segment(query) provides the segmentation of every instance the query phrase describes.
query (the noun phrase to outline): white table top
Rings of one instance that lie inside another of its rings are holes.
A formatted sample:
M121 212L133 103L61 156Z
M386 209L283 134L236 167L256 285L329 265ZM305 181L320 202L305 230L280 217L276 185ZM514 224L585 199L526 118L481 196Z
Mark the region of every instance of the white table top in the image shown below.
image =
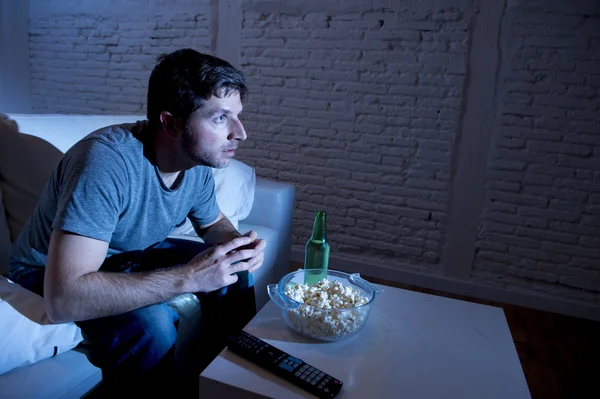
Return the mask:
M271 300L244 329L250 333L302 360L343 381L343 388L337 398L441 398L480 399L505 398L518 399L531 397L503 311L499 308L374 284L386 291L376 297L367 325L356 336L343 341L328 343L309 340L295 333L284 324L280 310ZM312 398L310 394L273 375L225 349L200 375L200 397L273 398Z

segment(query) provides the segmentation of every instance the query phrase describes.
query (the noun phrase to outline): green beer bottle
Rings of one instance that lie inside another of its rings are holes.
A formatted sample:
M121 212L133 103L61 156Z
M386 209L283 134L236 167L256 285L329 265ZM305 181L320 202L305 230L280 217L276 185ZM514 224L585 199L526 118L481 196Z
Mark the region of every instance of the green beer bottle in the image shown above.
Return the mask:
M305 275L305 284L311 285L318 282L327 277L327 273L330 248L326 233L326 212L322 211L317 211L314 222L312 234L306 245L304 269L321 269L321 272L307 272Z

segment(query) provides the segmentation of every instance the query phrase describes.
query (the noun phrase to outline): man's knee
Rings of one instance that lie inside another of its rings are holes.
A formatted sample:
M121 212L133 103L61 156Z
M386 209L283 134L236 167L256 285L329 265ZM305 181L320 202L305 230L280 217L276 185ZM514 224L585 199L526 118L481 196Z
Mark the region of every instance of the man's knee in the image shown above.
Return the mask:
M82 329L86 338L91 344L90 361L104 371L126 369L133 372L144 372L153 368L160 363L174 345L177 337L177 330L178 316L175 310L163 303L149 306L119 315L77 323Z
M151 366L154 362L158 363L175 344L177 336L177 325L178 319L176 311L172 309L166 304L158 304L136 310L132 312L132 325L135 325L139 338L130 349L131 352L145 360L146 366Z

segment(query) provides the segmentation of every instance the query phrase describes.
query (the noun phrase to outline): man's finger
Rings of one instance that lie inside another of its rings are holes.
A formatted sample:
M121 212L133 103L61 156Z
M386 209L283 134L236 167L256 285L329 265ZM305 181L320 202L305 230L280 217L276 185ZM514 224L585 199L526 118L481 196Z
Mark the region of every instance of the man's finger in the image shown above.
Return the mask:
M237 282L239 278L236 274L233 274L229 276L228 275L225 286L228 286Z
M241 261L248 261L253 258L257 257L258 255L262 253L262 251L257 249L243 249L245 250L240 250L228 255L226 260L231 263L235 263Z
M260 240L255 240L259 242L255 248L255 249L262 250L260 251L264 250L267 245L267 244L266 240L262 239L258 239Z
M234 250L251 243L251 238L242 236L234 239L228 242L221 245L217 246L214 252L213 251L213 256L219 258Z
M247 270L250 272L252 272L261 267L264 261L264 257L260 256L253 259L252 260L252 266L249 267L251 268Z
M242 271L246 271L252 266L247 262L239 262L230 266L229 271L231 273L237 273Z
M254 258L257 260L253 261L253 265L248 269L248 272L251 273L255 271L260 268L263 264L264 259L262 258Z
M257 263L261 262L263 257L261 254L258 254L258 255L250 259L244 261L250 265L250 268L254 267Z
M255 231L251 230L243 235L244 236L250 237L252 240L253 242L257 237L257 233Z
M266 246L266 241L262 239L257 239L250 244L240 249L254 249L259 251L263 251Z
M266 240L259 239L250 244L237 249L236 251L233 251L227 254L229 261L234 262L245 260L248 260L257 256L258 254L263 253L266 246Z

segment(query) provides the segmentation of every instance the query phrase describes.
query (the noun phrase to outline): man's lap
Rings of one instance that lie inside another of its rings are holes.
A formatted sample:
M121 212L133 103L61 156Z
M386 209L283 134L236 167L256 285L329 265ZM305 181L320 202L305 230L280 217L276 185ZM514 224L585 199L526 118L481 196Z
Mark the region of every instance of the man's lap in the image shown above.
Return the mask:
M165 303L159 303L119 315L78 322L86 340L92 344L92 348L98 344L104 350L112 351L111 340L119 339L124 340L135 331L144 331L157 336L158 340L176 330L178 323L178 314ZM203 326L214 329L216 333L207 335L216 339L218 335L222 335L243 327L255 313L255 300L252 276L244 272L238 274L240 280L230 286L208 293L195 293L201 301ZM144 250L118 254L106 259L99 271L107 272L132 273L178 266L186 263L199 253L209 248L209 245L195 241L169 238ZM43 296L43 284L44 268L33 268L20 272L15 282ZM101 367L108 354L90 355L91 362ZM118 348L109 356L119 356ZM224 317L225 321L219 321Z

